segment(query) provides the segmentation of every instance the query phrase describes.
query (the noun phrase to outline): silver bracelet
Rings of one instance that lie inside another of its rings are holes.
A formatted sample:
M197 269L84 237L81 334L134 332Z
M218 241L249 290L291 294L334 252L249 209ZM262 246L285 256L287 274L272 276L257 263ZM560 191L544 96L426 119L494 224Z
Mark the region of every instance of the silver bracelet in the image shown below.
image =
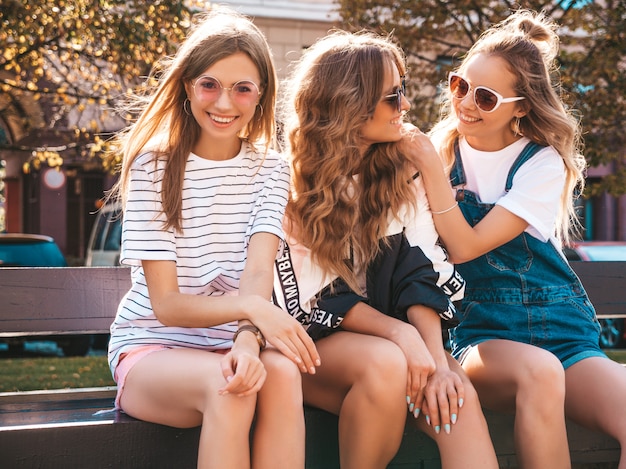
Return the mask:
M437 215L444 214L452 210L456 207L458 206L458 202L455 202L452 206L444 210L440 211L432 211L430 212L434 215Z

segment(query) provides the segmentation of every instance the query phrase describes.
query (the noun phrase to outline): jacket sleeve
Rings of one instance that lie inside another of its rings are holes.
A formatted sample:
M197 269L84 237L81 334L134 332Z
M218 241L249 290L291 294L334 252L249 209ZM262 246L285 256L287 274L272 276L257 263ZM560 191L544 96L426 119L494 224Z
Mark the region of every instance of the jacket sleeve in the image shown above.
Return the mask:
M384 313L407 322L407 309L413 305L423 305L431 308L441 317L444 327L452 327L458 324L458 317L455 306L448 295L438 284L439 273L435 270L432 263L419 246L411 246L408 241L404 232L388 237L386 245L382 247L381 253L372 265L368 272L368 294L370 305Z
M382 246L382 251L368 273L368 294L371 304L387 314L406 320L406 310L412 305L419 304L431 307L440 315L444 327L454 327L459 321L454 302L462 299L465 287L465 282L452 263L448 261L447 254L440 244L421 179L417 177L413 182L415 186L417 204L415 209L407 208L403 213L397 214L386 241Z

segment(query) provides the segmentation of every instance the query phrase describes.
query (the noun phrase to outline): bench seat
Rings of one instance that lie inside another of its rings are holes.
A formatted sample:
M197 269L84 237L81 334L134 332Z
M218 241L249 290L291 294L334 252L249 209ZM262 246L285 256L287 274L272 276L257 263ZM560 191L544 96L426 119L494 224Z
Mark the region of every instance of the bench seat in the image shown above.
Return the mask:
M140 421L113 409L115 387L70 390L0 393L0 459L11 469L52 469L83 468L148 469L195 468L199 434L199 428L179 429ZM337 417L321 410L305 407L307 434L307 469L338 469ZM568 422L573 467L580 469L614 469L620 453L617 441ZM401 447L388 469L439 469L441 465L436 445L430 438L415 428L408 418ZM517 465L513 443L513 417L498 413L486 412L501 468L513 468Z
M199 428L178 429L137 420L113 409L115 387L100 388L0 393L0 469L174 469L196 468ZM0 317L0 338L18 335L99 334L107 332L119 301L130 285L130 270L126 268L76 268L52 268L0 269L0 303L2 310ZM582 280L600 315L623 318L626 313L626 262L580 262L571 264ZM306 429L306 469L339 469L339 455L337 437L337 417L321 410L305 407ZM573 469L615 469L620 455L619 444L614 439L567 422ZM429 437L416 429L409 416L401 447L387 469L441 469L437 446ZM517 468L513 436L514 416L485 411L487 420L501 468Z

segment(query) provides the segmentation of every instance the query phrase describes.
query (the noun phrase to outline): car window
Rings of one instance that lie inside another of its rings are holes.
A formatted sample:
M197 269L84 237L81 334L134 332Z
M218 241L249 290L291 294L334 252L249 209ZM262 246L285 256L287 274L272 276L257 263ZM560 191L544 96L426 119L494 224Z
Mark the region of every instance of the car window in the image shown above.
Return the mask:
M106 225L108 220L106 216L97 216L96 224L93 229L95 234L95 237L93 241L92 247L95 249L100 249L103 243L103 239L106 231Z
M119 260L121 244L122 228L122 220L121 207L117 204L112 204L104 207L99 211L90 236L87 251L85 263L86 266L110 266L119 265Z
M108 229L106 233L106 240L103 249L107 251L119 251L121 246L121 242L122 226L121 219L118 215L109 217Z

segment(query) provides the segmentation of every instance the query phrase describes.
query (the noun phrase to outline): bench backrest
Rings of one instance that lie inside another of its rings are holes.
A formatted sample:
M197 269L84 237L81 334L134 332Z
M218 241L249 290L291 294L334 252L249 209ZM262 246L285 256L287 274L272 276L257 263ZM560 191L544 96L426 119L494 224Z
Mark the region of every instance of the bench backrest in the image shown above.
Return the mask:
M108 333L119 302L130 287L130 267L76 267L54 268L32 267L34 268L0 268L0 336L37 335L80 333Z
M107 333L120 300L130 287L130 267L80 267L46 268L29 268L0 268L0 337L40 334ZM626 261L608 262L575 262L570 263L580 277L597 311L599 316L626 317Z

